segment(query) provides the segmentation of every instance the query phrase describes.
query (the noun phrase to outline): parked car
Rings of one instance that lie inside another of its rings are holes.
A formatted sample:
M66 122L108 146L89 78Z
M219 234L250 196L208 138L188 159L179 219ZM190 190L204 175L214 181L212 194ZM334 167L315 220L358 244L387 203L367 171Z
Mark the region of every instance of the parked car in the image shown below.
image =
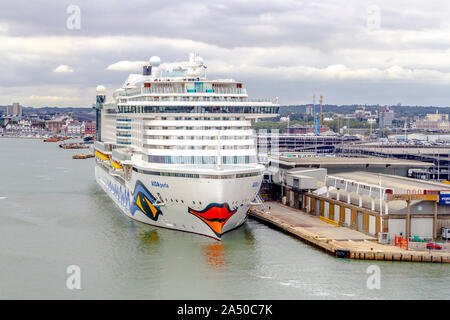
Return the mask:
M442 248L442 246L438 244L431 242L429 243L427 243L426 248L428 249L432 249L441 250Z

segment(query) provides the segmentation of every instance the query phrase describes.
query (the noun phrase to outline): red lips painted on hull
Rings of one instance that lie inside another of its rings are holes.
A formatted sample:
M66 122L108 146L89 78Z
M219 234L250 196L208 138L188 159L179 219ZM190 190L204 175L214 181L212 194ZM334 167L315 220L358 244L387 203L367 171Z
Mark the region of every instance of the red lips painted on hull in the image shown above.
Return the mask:
M200 219L207 224L216 235L220 238L222 234L223 227L230 217L236 213L237 209L231 211L227 203L222 204L212 203L207 206L206 208L201 211L197 211L191 208L188 208L188 212L194 215Z

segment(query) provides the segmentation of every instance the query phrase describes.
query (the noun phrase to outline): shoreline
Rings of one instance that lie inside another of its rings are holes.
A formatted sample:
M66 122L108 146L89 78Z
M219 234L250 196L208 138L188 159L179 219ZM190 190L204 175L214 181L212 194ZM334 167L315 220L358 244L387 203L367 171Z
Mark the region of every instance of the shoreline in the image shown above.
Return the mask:
M36 140L43 139L41 140L51 138L51 136L39 136L41 137L33 136L0 136L0 138L15 139L13 138L22 139L31 139ZM67 140L75 139L79 139L79 137L71 137Z
M0 136L0 138L10 138L25 139L46 139L46 137L38 137L32 136L34 137L20 136Z

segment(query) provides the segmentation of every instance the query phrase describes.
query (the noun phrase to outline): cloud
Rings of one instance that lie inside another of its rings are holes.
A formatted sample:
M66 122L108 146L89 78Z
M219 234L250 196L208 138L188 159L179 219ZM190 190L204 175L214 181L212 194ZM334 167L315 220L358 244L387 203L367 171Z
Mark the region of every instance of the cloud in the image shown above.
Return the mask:
M135 71L140 69L144 66L143 65L147 63L146 61L128 61L124 60L108 65L105 70L122 71Z
M432 81L435 83L450 84L450 73L426 69L415 69L403 68L399 66L393 66L385 69L375 68L350 68L342 64L332 65L323 68L319 68L307 66L282 66L276 67L233 65L224 65L216 65L217 69L224 73L236 73L241 72L248 76L281 79L288 81L305 81L309 80L332 81L352 80L365 81L390 81L399 80L411 82L423 82Z
M2 105L6 105L17 101L26 106L42 107L47 106L56 106L73 107L77 106L84 107L89 107L95 99L95 88L87 87L69 86L50 86L43 84L36 84L36 85L5 87L0 86L0 100Z
M80 2L81 14L81 30L67 30L67 4L63 2L14 0L0 2L0 70L0 100L0 105L10 103L12 87L15 99L32 104L54 103L60 105L89 106L95 97L95 87L100 83L112 89L119 87L130 72L141 72L141 67L150 56L157 55L165 62L185 60L190 51L199 52L208 66L208 78L232 78L245 82L252 96L278 95L283 103L296 103L320 89L326 96L335 99L329 103L348 103L355 97L366 103L382 103L381 99L390 99L427 104L432 95L435 102L446 104L450 101L449 81L450 63L450 24L447 17L450 7L449 1L437 0L432 7L424 1L406 0L391 1L374 0L369 3L379 7L380 29L374 30L368 28L368 3L355 0L324 2L316 0L247 0L220 0L198 1L165 0L150 4L143 0L136 0L124 7L122 2L101 0ZM53 97L74 97L79 96L79 100L61 100ZM70 72L70 77L60 75Z
M70 73L75 72L73 71L75 70L67 65L59 65L58 67L54 69L54 72L59 73Z
M9 28L8 27L6 24L0 23L0 32L2 33L7 32Z
M52 103L59 102L67 102L76 101L80 99L75 97L61 96L48 96L36 95L34 94L29 97L30 100L44 102L49 103L54 102Z

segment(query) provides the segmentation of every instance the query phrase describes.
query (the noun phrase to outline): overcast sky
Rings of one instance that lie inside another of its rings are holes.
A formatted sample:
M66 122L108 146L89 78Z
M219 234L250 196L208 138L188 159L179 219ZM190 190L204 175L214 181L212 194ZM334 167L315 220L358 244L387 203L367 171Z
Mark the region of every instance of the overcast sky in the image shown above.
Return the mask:
M95 87L100 84L106 86L108 94L121 85L129 73L141 72L141 63L156 54L164 62L185 60L190 51L199 52L208 67L208 78L231 78L245 82L250 97L279 97L281 104L311 103L313 94L324 95L324 102L331 104L389 104L450 106L450 1L367 1L361 0L307 1L279 0L275 1L231 0L187 1L183 0L71 1L49 1L1 0L0 8L0 106L17 101L26 106L66 106L89 107L95 101Z

